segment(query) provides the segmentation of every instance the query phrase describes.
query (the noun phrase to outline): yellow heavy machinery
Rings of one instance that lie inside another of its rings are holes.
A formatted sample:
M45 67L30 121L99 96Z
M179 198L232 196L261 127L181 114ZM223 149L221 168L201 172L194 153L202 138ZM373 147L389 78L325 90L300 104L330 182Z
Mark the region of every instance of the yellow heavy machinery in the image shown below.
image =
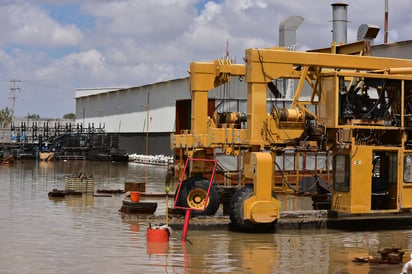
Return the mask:
M280 204L273 194L273 180L277 172L276 157L280 150L289 147L295 147L303 141L311 140L319 150L332 152L332 195L331 210L338 213L356 214L397 213L412 209L412 60L330 53L288 51L283 48L270 48L262 49L252 48L245 51L245 65L233 64L227 60L218 60L210 62L194 62L190 64L191 106L191 129L171 135L171 148L181 150L187 157L202 158L206 150L219 148L227 154L242 157L243 166L242 175L252 180L253 184L242 187L232 197L230 208L230 218L234 228L243 231L266 230L272 228L280 216ZM208 116L208 91L228 81L234 75L242 76L247 84L247 120L244 128L236 126L241 116L235 112ZM182 197L177 197L182 205L201 208L206 204L206 214L213 214L217 211L216 199L217 192L212 188L206 201L207 181L202 177L207 165L193 164L182 184ZM267 90L277 90L275 83L276 79L295 79L297 84L293 101L288 108L267 108ZM302 92L309 89L310 93L305 102L301 98Z

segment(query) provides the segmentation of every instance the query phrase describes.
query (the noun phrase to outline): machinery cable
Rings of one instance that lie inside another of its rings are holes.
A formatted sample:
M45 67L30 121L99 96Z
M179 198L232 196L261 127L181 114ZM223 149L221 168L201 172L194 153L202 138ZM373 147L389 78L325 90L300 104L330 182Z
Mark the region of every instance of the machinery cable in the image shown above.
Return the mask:
M270 83L268 82L273 81L275 78L272 76L266 73L264 69L263 58L263 57L260 53L259 49L257 49L258 54L259 58L259 62L261 67L262 74L264 77L265 84L266 83ZM277 102L277 98L275 98L275 103L273 102L272 97L272 93L270 93L270 101L273 109L275 107ZM268 80L269 78L269 81Z
M293 190L296 194L297 190L296 189L292 187L292 186L288 181L284 175L283 171L279 164L276 161L275 163L276 167L278 168L283 180L289 188Z

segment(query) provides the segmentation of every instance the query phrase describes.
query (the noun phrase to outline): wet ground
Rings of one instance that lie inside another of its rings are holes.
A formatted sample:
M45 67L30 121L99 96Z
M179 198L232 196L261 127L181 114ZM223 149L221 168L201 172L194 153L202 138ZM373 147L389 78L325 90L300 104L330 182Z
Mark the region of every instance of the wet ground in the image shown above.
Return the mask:
M134 218L122 216L119 212L124 194L114 194L109 197L93 197L93 195L69 196L62 198L51 198L46 194L54 188L63 189L65 176L82 172L93 175L96 189L123 189L125 181L146 181L148 177L147 192L162 193L166 168L132 163L122 163L75 161L65 161L46 162L26 161L7 166L0 166L0 273L196 273L200 272L213 273L243 272L250 273L400 273L402 265L359 263L351 261L356 257L377 256L378 249L399 245L406 251L412 251L412 230L349 232L323 229L283 230L273 234L247 234L228 231L225 225L215 226L206 230L199 227L189 229L188 236L189 242L181 243L181 228L175 229L168 243L159 244L147 243L146 231L150 223L160 222L163 217L149 218ZM282 211L310 208L310 199L288 196L282 198ZM155 216L165 216L165 198L142 197L142 201L157 201L158 205Z

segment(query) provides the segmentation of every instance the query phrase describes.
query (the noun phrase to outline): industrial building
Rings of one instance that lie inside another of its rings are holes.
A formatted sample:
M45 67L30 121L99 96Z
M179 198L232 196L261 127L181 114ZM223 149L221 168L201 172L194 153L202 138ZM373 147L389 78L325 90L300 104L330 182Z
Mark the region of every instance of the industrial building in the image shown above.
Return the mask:
M180 129L190 129L190 101L191 97L188 77L136 87L81 89L76 89L76 123L80 124L85 128L91 126L104 128L107 134L118 135L119 143L119 149L127 153L158 155L158 154L171 155L170 144L170 133ZM222 108L226 108L226 110L244 112L246 111L246 84L237 77L234 77L229 85L214 90L210 93L210 99ZM181 109L186 109L186 113L175 113L176 106L181 106ZM222 102L231 99L230 103Z

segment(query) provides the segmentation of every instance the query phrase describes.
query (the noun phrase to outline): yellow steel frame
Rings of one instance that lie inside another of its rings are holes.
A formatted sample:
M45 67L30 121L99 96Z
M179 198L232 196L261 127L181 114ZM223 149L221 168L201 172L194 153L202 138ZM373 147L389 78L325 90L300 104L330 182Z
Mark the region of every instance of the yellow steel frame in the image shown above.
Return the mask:
M272 157L270 153L258 152L250 152L252 153L247 153L245 157L250 161L248 167L250 168L246 172L252 175L254 187L254 195L246 200L244 202L244 219L249 220L255 223L271 223L276 221L280 215L280 202L273 197L272 196L272 180L273 176L272 167L273 169Z
M342 76L346 71L353 75L375 77L370 71L383 71L387 73L396 71L406 73L412 69L412 60L321 53L299 52L293 52L278 48L260 49L246 49L245 57L246 65L232 64L227 60L217 60L210 62L193 62L190 66L190 81L192 96L192 130L171 135L171 148L186 148L189 155L194 148L221 147L229 154L238 154L240 147L255 147L259 148L270 147L300 136L303 131L303 123L287 124L287 127L279 128L279 123L271 118L266 111L266 84L276 78L295 78L300 79L293 103L291 108L298 108L316 118L315 114L310 112L299 100L304 81L308 82L313 88L311 103L316 104L314 100L315 96L322 97L319 87L318 78L320 74L324 75L332 69L342 69ZM248 125L247 129L223 128L215 128L207 112L208 91L228 81L232 75L246 76L248 87L247 121ZM382 74L375 75L382 78Z

